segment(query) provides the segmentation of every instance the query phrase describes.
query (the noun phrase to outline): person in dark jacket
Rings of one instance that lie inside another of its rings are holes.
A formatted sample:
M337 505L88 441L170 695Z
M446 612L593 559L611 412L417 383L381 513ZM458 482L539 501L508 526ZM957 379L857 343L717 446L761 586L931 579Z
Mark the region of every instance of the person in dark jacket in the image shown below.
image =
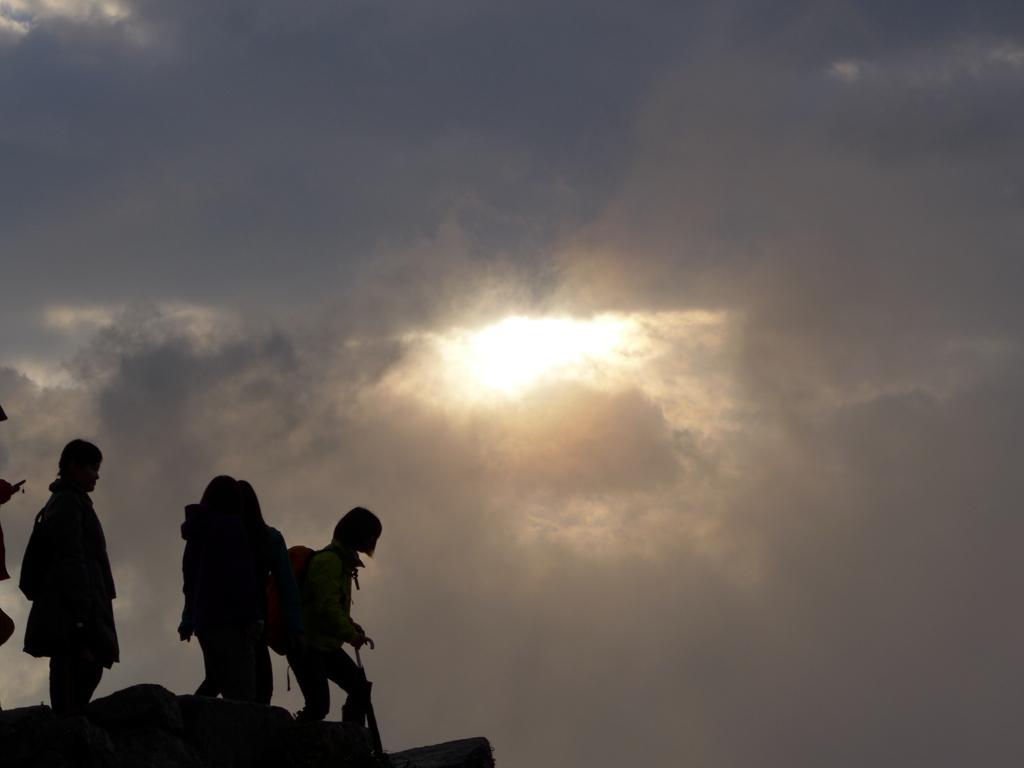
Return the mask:
M0 608L0 646L4 645L14 633L15 627L13 619ZM0 478L0 505L4 504L9 501L20 485L13 485ZM6 568L6 557L4 539L2 527L0 527L0 581L7 580L10 576ZM0 406L0 422L8 418Z
M0 645L5 644L14 632L14 622L0 607ZM9 501L19 486L13 485L0 478L0 506ZM4 539L2 527L0 527L0 581L7 580L10 576L6 568L6 557ZM0 406L0 422L8 418Z
M265 523L258 498L251 484L241 479L239 486L242 496L242 519L248 538L253 560L260 610L265 619L269 618L267 585L269 576L273 576L280 602L281 610L287 626L291 647L301 649L306 648L301 615L301 599L285 541L281 532ZM254 645L255 663L255 702L270 705L273 693L273 674L265 626L262 635ZM216 697L220 692L213 680L207 677L195 694ZM183 614L181 630L191 626L191 619L186 610Z
M24 651L35 657L50 657L50 698L53 711L59 714L79 713L88 703L102 676L103 670L119 660L119 648L111 602L116 596L102 528L89 495L95 489L103 456L96 446L83 440L74 440L64 448L59 461L59 478L48 487L52 494L44 508L41 523L47 551L51 553L52 561L41 582L27 621Z
M203 652L206 677L226 699L250 701L254 699L254 644L263 632L263 618L260 612L252 557L244 526L241 519L242 497L237 481L227 476L217 476L207 486L200 503L186 506L186 519L180 528L186 545L182 564L186 613L192 624L179 626L179 637L185 642L195 633Z
M358 588L358 568L364 566L357 553L372 556L382 529L381 521L368 509L357 507L348 512L336 525L331 545L311 556L302 589L302 614L308 647L304 650L294 649L287 657L303 695L305 706L296 716L297 721L319 721L325 718L330 708L329 680L333 682L349 694L342 709L342 720L365 725L367 693L365 679L356 664L342 647L346 642L358 650L368 640L363 630L350 616L352 583Z
M7 503L23 484L19 483L13 485L0 478L0 505ZM6 568L6 555L2 527L0 527L0 581L11 578ZM0 632L0 646L9 638L9 634L5 635L5 626L4 619L11 621L8 617L0 611ZM0 406L0 421L6 420L7 416ZM13 621L11 625L13 629Z

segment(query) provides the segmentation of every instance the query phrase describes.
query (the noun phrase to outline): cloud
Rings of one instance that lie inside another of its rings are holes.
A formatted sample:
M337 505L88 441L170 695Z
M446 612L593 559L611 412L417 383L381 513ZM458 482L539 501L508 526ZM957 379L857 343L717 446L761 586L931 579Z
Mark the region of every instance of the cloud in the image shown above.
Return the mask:
M381 513L385 531L354 608L379 644L368 660L386 745L395 748L485 733L508 765L945 766L1014 764L1020 753L1017 650L1024 628L1012 607L1024 581L1019 563L1021 276L1019 253L1021 10L949 3L565 3L312 3L286 9L264 3L140 3L117 25L44 20L1 50L0 237L9 291L0 309L0 399L11 418L0 427L0 475L30 482L1 513L14 566L63 444L77 435L96 440L106 455L96 499L113 555L125 660L104 680L102 692L144 680L190 691L202 673L197 648L177 642L181 510L220 472L250 479L288 542L320 546L340 513L359 503ZM510 318L620 327L616 344L561 360L505 392L480 384L468 359L478 335ZM13 643L0 650L0 693L9 707L42 699L44 675ZM0 599L22 627L26 607L8 581ZM279 702L299 706L278 677Z
M115 0L7 0L0 7L0 30L16 36L26 35L38 23L54 19L70 19L80 23L112 23L125 19L130 13L128 6Z
M901 55L888 60L876 61L862 61L848 60L836 62L829 68L829 74L851 83L865 78L901 81L906 87L921 88L951 86L958 80L969 80L976 83L991 79L1022 76L1021 68L1024 63L1024 48L1012 40L1000 42L959 41Z

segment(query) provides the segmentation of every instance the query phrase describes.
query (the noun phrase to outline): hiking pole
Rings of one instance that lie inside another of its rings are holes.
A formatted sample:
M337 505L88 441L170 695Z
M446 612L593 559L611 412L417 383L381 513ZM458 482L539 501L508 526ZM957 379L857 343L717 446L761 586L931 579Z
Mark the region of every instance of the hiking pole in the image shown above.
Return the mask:
M364 687L364 701L368 726L370 732L374 754L383 761L388 761L384 753L371 699L371 693L372 683L367 680L364 667L361 660L360 651L358 646L355 650L357 664ZM373 640L366 636L366 642L372 651L374 647Z

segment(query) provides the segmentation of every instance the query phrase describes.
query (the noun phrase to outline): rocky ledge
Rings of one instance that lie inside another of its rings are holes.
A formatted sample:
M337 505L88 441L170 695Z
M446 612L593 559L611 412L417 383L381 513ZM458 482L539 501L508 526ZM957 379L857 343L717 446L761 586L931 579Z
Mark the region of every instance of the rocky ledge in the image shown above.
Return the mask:
M159 685L144 684L127 688L91 703L85 716L57 718L46 705L0 711L0 768L329 768L381 768L387 761L395 768L494 768L490 744L483 738L469 739L393 753L383 762L373 756L368 731L354 724L333 722L297 723L287 711L278 707L193 696L177 696Z

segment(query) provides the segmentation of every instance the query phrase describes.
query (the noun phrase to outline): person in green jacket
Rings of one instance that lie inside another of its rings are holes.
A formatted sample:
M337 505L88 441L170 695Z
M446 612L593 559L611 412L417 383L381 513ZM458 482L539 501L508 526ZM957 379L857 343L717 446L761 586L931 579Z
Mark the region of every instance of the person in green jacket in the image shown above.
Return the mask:
M356 664L341 646L347 643L358 649L367 641L364 631L350 616L352 583L358 588L358 568L363 567L359 552L372 557L382 530L381 521L367 509L356 507L343 516L335 528L331 544L313 555L309 561L302 590L302 616L307 646L305 650L294 649L287 657L303 695L305 706L295 717L301 721L319 721L324 719L330 710L330 695L328 681L334 682L349 695L342 709L342 720L364 725L366 716L365 679Z

